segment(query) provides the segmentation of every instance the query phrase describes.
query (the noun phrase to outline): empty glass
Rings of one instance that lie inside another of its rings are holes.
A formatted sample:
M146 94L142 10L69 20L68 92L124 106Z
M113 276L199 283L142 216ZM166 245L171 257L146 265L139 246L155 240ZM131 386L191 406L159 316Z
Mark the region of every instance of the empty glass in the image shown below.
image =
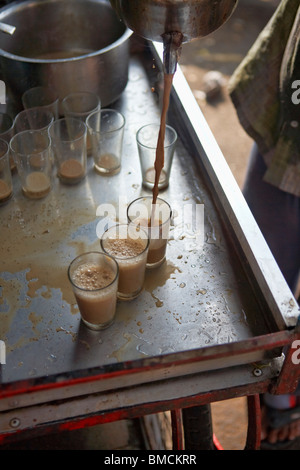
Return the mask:
M54 119L58 119L59 115L59 98L57 94L54 89L48 87L42 86L38 86L29 89L23 93L22 98L22 103L25 109L37 107L41 107L49 111L54 115Z
M21 182L22 188L24 195L31 199L37 199L45 197L51 189L51 177L52 171L50 138L44 131L27 130L17 134L10 140L10 146Z
M150 189L154 188L155 176L155 170L154 165L156 157L156 151L160 126L157 124L149 124L142 127L137 133L136 137L142 175L142 183L145 188ZM172 127L167 125L166 128L164 146L164 165L159 178L158 189L160 190L168 188L171 169L177 138L177 133Z
M111 109L101 109L100 114L97 113L93 113L89 115L86 122L91 140L92 149L92 153L94 161L94 167L97 172L103 175L112 175L116 174L120 171L125 123L125 119L121 112Z
M89 114L93 112L100 111L101 107L101 102L99 97L95 93L82 91L83 92L76 92L68 94L62 101L62 106L64 111L65 117L71 117L80 119L85 121Z
M78 184L86 175L87 160L86 141L87 129L85 123L77 119L69 118L70 119L62 118L53 122L49 128L49 133L51 140L51 144L57 168L57 174L61 182L67 184Z
M65 97L62 101L62 106L65 118L76 118L86 122L87 117L92 113L100 113L101 105L100 99L97 94L90 92L81 91L83 92L77 92L71 93ZM91 149L90 137L87 133L87 152L89 156L92 150Z
M4 140L9 144L10 140L14 134L14 121L10 115L6 113L0 113L0 138Z
M9 146L6 141L0 138L0 205L6 202L11 198L13 191L12 179L10 165L10 160L9 158L10 154L9 150Z
M5 113L0 113L0 138L6 141L9 145L10 141L14 134L14 121L12 117L9 114ZM15 168L15 163L10 153L10 166L12 170Z
M54 115L48 110L41 107L33 107L35 108L26 109L18 113L15 118L14 125L16 133L22 132L26 130L37 130L45 132L47 135L50 124L54 121Z

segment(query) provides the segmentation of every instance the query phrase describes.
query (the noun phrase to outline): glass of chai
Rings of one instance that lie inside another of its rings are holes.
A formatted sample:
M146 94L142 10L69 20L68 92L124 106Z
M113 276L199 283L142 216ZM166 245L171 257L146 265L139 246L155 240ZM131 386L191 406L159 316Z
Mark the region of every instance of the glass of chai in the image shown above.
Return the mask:
M129 223L132 223L147 230L150 241L146 268L154 268L159 266L164 262L166 255L167 244L169 236L169 231L172 214L171 206L164 200L158 197L154 205L152 201L152 196L145 196L137 199L130 203L127 209L127 216Z
M5 203L11 198L13 191L11 171L10 160L10 154L9 147L8 143L4 140L0 138L0 205Z
M145 273L149 242L148 234L142 229L132 224L119 224L111 227L105 231L101 238L100 243L101 249L115 258L119 266L119 274L118 297L121 300L131 300L137 297L141 292L143 288Z
M115 319L117 298L117 294L119 271L118 265L114 258L109 255L98 252L88 252L82 254L74 259L71 263L68 269L68 276L78 305L82 320L87 327L94 330L99 330L104 329L111 325Z
M51 147L49 135L43 131L33 130L28 130L16 134L10 141L10 147L17 169L18 174L21 182L23 192L25 196L31 199L39 199L45 197L51 190L52 171L51 152Z
M87 158L86 143L87 129L85 123L78 119L68 118L62 118L53 122L49 128L49 136L50 134L52 148L57 168L57 175L62 183L67 184L77 184L86 176Z
M102 109L99 116L98 112L90 114L86 122L91 140L92 148L92 153L94 161L94 167L97 172L102 175L112 175L116 174L120 171L125 123L125 117L119 112L112 109Z
M142 177L142 183L145 188L150 189L154 188L155 178L155 172L154 163L155 165L158 138L160 127L158 124L148 124L139 129L136 136L138 150ZM171 126L167 125L165 130L164 149L164 165L160 174L158 185L158 189L161 190L168 187L173 158L177 140L177 133Z

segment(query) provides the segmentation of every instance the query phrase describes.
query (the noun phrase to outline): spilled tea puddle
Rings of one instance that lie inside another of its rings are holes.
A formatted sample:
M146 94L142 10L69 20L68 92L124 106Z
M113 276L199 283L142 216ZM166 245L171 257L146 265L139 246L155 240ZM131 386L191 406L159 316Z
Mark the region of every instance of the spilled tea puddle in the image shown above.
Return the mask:
M61 207L61 194L52 195L40 202L36 201L32 204L28 203L20 198L15 205L2 208L2 213L4 222L1 228L2 234L2 251L10 255L2 257L1 264L0 284L1 288L0 307L1 320L0 325L0 337L4 340L11 325L19 311L25 308L31 312L31 316L40 314L40 312L31 310L34 300L38 298L46 300L59 294L62 304L66 303L70 306L71 312L77 314L78 310L71 292L67 275L67 267L72 257L77 255L91 245L90 240L84 237L74 237L74 233L78 228L78 217L84 227L96 215L91 213L91 209L82 200L80 208L77 200L67 213ZM38 333L38 327L34 331Z

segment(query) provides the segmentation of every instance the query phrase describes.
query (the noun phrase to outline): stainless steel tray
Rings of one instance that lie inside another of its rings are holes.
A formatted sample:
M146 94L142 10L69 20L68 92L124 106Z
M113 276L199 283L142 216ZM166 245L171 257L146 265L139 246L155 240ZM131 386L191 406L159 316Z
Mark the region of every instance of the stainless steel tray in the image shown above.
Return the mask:
M203 373L202 390L223 388L225 370L242 366L239 379L243 382L243 366L253 362L281 357L281 348L264 339L270 334L296 325L299 314L298 307L279 270L250 212L215 140L179 68L175 77L168 122L180 133L174 160L169 188L159 194L171 204L175 214L165 264L158 269L147 272L144 289L139 298L130 302L118 302L115 324L106 330L98 332L91 331L82 325L67 277L67 265L77 254L100 248L97 234L103 227L104 203L114 208L117 222L124 217L127 203L147 193L141 186L141 177L135 135L140 126L152 122L159 122L161 90L161 46L154 44L152 50L131 57L128 86L122 96L114 106L126 116L126 126L121 173L112 177L102 177L95 173L90 158L88 174L84 182L74 187L63 186L56 180L51 194L41 201L28 201L22 194L14 174L14 198L0 209L1 224L0 237L0 338L6 347L6 364L0 365L0 412L80 395L123 389L129 397L133 387L146 384L148 399L156 382L165 387L170 379L178 380L183 377L187 386L192 374ZM195 233L193 208L197 211L200 230L203 215L204 230ZM177 393L195 393L181 384ZM216 381L210 371L220 371L220 379ZM122 406L114 392L115 406ZM237 383L236 373L231 372L232 380ZM104 398L101 406L106 407Z

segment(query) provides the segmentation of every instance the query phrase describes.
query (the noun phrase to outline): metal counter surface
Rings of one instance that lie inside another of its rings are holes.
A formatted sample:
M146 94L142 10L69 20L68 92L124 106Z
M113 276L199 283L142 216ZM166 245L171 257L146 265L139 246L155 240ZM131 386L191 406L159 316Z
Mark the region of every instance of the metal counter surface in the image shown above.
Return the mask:
M82 323L67 277L67 268L72 258L85 251L100 250L98 234L104 229L103 218L106 208L111 211L112 220L122 221L126 214L126 204L141 195L150 194L142 188L138 155L135 137L137 131L142 125L160 120L160 110L157 95L161 96L159 70L156 84L148 77L155 73L155 60L143 64L137 56L133 56L130 65L128 86L122 96L114 106L124 113L126 120L121 173L111 177L101 176L94 171L91 156L88 160L88 174L83 182L75 186L63 186L54 175L53 191L41 201L28 201L21 192L17 175L13 174L14 198L0 208L1 229L0 234L0 338L6 345L6 364L0 365L0 380L3 385L19 381L54 376L110 365L110 371L124 363L125 369L137 361L141 369L151 359L175 353L184 356L188 351L241 341L284 327L285 319L278 321L256 294L249 281L233 241L220 217L223 207L217 207L193 154L188 151L184 142L190 135L179 138L174 158L169 188L159 194L172 205L174 216L167 251L167 260L161 267L147 272L143 293L132 302L118 302L115 324L105 330L97 332L88 330ZM224 366L246 361L235 356L224 360ZM180 134L180 114L172 118L172 124ZM195 209L197 214L200 231L195 233ZM295 316L295 307L291 304L288 309L293 310L292 321ZM140 380L151 381L151 374ZM253 224L252 228L259 239L257 228ZM181 367L174 375L184 373ZM173 375L164 370L163 375Z

